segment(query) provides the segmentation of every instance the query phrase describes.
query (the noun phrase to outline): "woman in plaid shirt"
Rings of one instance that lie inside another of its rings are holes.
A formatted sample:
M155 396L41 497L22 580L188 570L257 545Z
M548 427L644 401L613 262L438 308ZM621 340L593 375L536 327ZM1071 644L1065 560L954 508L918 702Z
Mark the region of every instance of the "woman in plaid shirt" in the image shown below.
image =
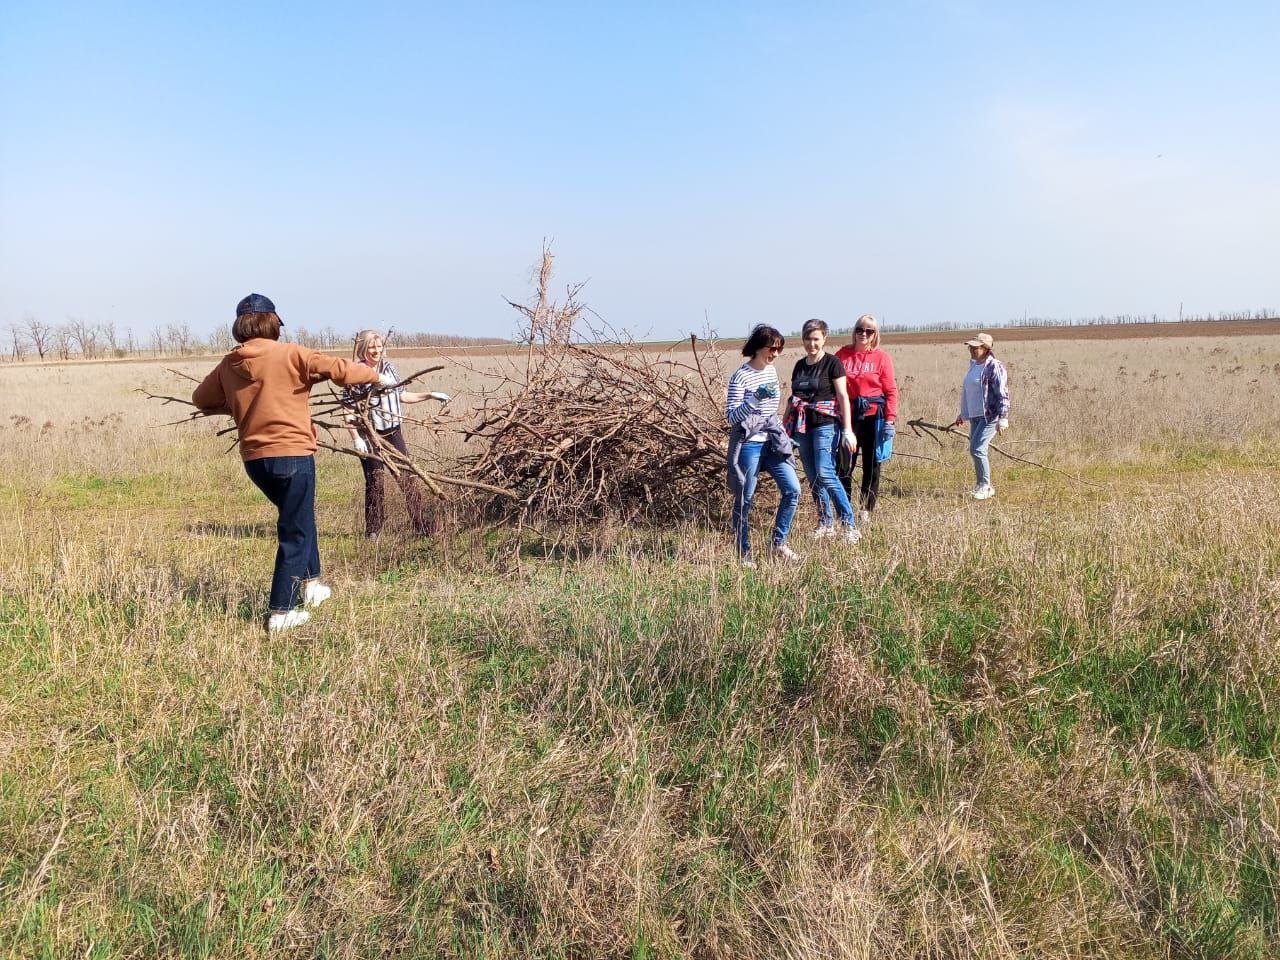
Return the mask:
M362 457L361 463L365 479L365 513L366 535L373 538L380 533L385 519L385 463L378 455L382 442L409 457L402 431L402 404L414 404L430 399L448 402L451 397L442 393L419 393L406 390L403 385L375 393L369 403L370 422L380 444L368 432L368 425L349 420L353 444ZM399 384L400 378L395 366L386 358L384 337L375 330L367 329L356 334L352 359L375 369L381 375ZM407 511L415 533L424 535L430 532L425 516L421 480L408 470L399 470L396 479L404 495ZM344 390L343 400L350 405L370 394L368 388L352 387Z
M961 388L960 412L953 425L958 427L968 421L970 426L970 451L974 466L976 483L971 495L975 500L984 500L995 496L995 489L991 482L988 448L996 434L1003 433L1007 428L1010 405L1006 368L993 354L993 339L989 334L981 333L965 343L970 353L970 364Z

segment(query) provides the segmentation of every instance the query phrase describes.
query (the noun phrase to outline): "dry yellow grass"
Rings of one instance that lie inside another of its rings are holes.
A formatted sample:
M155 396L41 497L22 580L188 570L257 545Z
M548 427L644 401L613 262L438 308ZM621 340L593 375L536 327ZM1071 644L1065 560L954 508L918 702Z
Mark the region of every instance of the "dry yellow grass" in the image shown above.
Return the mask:
M1084 461L1144 461L1152 446L1227 448L1254 440L1267 442L1280 431L1280 338L1259 336L1218 339L1184 338L1095 341L1034 341L997 344L997 352L1010 369L1014 394L1012 441ZM34 473L49 476L75 467L126 471L135 464L140 443L150 449L184 442L176 431L155 429L184 411L147 401L134 390L141 385L160 393L187 395L189 385L168 372L169 368L200 377L213 365L207 360L113 364L0 365L0 391L8 398L0 422L9 440L0 452L6 476ZM961 346L896 346L885 343L894 356L903 396L901 417L947 421L956 414L959 381L968 358ZM429 377L430 386L463 397L457 408L466 410L465 394L479 389L481 378L466 365L485 371L508 359L479 348L461 359L458 351L394 356L403 371L444 363L445 369ZM796 343L779 357L776 364L784 380L802 352ZM736 361L737 342L725 342L728 370ZM915 451L913 441L902 438L903 451Z
M1280 340L1239 339L997 345L1013 383L1017 450L1109 484L1098 490L995 458L997 501L968 503L969 463L958 442L942 463L895 460L878 522L856 550L833 550L798 569L737 570L723 530L602 530L526 545L518 568L501 533L424 544L396 536L371 544L359 537L359 471L343 458L321 456L322 556L336 596L304 632L269 640L259 626L273 550L271 513L208 425L159 427L173 415L130 389L179 390L161 364L0 368L0 860L0 950L16 956L903 957L1272 957L1280 947L1280 828L1275 751L1280 742L1280 486L1277 482ZM904 387L902 418L951 419L964 350L891 344ZM430 386L461 394L475 376L455 369Z

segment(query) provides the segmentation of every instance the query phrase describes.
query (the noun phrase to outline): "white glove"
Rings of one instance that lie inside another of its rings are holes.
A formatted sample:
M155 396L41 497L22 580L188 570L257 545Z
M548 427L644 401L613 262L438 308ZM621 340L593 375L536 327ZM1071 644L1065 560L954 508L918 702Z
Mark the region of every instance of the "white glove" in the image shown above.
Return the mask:
M442 403L447 403L451 401L450 395L442 392L431 392L427 394L431 398L441 402Z
M354 438L353 443L354 449L361 454L369 454L369 446L366 440L361 435Z
M997 425L997 432L1002 433L1007 430L1009 426L1009 422L1007 418L999 418Z
M856 435L852 429L847 429L843 431L843 441L847 449L851 451L856 451L857 445Z
M387 388L397 386L398 380L389 373L380 374L378 383L382 387Z

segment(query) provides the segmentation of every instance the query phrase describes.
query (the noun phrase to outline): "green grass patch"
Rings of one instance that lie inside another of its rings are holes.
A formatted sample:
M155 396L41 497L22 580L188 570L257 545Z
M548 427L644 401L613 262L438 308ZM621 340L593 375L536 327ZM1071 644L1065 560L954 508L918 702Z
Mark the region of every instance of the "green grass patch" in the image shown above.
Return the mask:
M332 511L321 552L338 592L303 631L265 638L257 627L272 547L271 511L246 481L201 524L180 506L219 498L215 482L176 491L160 474L64 476L50 489L65 518L114 518L110 541L24 547L29 565L0 596L0 956L776 956L813 931L812 953L835 952L869 930L875 955L962 954L997 927L1026 955L1081 958L1132 947L1134 956L1273 957L1280 942L1274 817L1277 674L1262 645L1247 675L1235 672L1249 624L1266 625L1279 555L1240 524L1202 553L1152 525L1144 552L1116 538L1147 518L1092 491L1031 512L1016 505L1044 476L1010 469L997 503L911 505L935 512L940 534L882 524L855 551L746 572L680 533L631 530L616 538L504 540L495 532L436 543L350 537L358 523ZM954 515L980 508L989 525L956 531ZM38 885L33 880L65 816L69 826ZM135 538L120 532L133 509L151 525ZM1191 597L1170 587L1194 578L1206 588ZM1244 595L1253 620L1223 605Z
M151 473L122 477L110 477L93 474L71 475L59 478L50 485L48 493L69 507L84 508L122 505L136 507L156 506L172 502L177 491L170 480L164 474Z

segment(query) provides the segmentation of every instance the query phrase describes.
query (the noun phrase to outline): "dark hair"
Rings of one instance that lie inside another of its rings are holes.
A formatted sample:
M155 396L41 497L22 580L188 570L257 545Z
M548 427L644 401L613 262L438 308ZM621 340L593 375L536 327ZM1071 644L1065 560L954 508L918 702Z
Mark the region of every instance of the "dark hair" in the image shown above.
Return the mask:
M806 338L812 332L816 330L821 332L825 337L829 332L829 328L826 322L820 319L815 318L807 321L802 328L802 337Z
M232 327L232 335L237 343L243 343L251 339L260 338L278 341L282 324L277 314L272 312L246 312L236 317Z
M776 346L781 350L785 345L785 338L776 328L761 323L753 329L742 349L742 355L749 358L753 356L765 347Z

